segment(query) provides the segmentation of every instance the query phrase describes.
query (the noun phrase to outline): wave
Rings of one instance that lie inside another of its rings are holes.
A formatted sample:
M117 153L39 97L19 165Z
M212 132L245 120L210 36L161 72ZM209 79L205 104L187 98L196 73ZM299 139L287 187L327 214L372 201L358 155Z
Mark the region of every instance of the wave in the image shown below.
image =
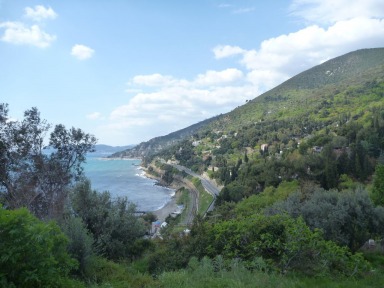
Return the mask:
M157 211L165 207L169 202L169 201L170 200L166 201L160 206L153 210L153 211Z
M136 173L135 176L142 177L140 178L151 179L145 176L145 172L144 171L140 173Z

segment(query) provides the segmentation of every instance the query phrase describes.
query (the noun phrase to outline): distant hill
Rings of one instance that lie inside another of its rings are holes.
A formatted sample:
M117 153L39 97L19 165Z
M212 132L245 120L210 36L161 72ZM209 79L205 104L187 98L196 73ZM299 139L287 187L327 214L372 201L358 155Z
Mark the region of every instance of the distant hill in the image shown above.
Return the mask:
M302 121L303 126L309 122L315 123L329 120L337 114L350 113L358 114L361 105L360 101L352 101L347 99L349 91L356 87L373 85L384 80L384 48L358 50L327 61L295 76L276 87L228 113L217 116L164 136L154 138L146 142L141 143L133 148L113 154L113 157L141 157L150 155L190 137L195 133L205 134L215 131L234 132L246 126L275 121Z
M215 121L217 117L214 117L207 120L202 121L188 127L169 134L164 136L156 137L150 140L124 150L120 149L120 151L113 154L110 157L114 158L121 157L131 158L148 156L149 154L153 154L158 152L163 149L175 144L184 139L190 137L195 133L213 121Z
M300 115L316 113L323 108L324 101L330 101L332 97L340 92L372 81L376 81L381 82L384 78L384 48L376 48L374 49L364 49L349 53L327 61L319 65L305 71L291 78L283 83L219 118L210 125L207 129L228 130L235 130L245 125L274 119L279 120L295 118Z
M133 148L135 145L116 146L111 146L103 144L99 144L95 145L95 152L89 153L89 155L99 157L107 157L116 152L124 150Z

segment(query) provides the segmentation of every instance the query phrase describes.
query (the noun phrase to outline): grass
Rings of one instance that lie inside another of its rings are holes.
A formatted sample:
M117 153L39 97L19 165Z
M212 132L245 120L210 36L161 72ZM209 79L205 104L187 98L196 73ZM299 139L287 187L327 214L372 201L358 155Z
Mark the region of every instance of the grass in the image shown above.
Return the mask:
M185 223L186 218L187 216L190 203L190 197L189 190L183 187L178 190L181 192L181 196L179 198L177 202L178 205L184 205L184 208L180 216L180 222L178 223Z
M213 200L213 196L212 195L208 193L204 190L204 192L200 192L199 199L199 209L198 214L200 215L204 215L208 209L211 204Z
M362 288L366 287L379 288L383 287L384 279L384 256L379 253L365 253L364 255L372 264L374 268L371 272L356 278L352 277L348 278L342 277L311 277L293 274L283 275L273 272L264 272L257 270L251 271L247 269L239 262L234 262L228 265L206 258L194 263L190 262L187 268L175 271L161 273L155 279L146 272L146 259L136 260L133 264L123 263L115 263L102 258L98 259L93 268L94 277L83 287L100 288L100 287L117 288L121 287L176 288L203 288L228 287L240 288L244 287L287 288L304 288L308 287L323 288ZM143 266L141 270L134 266Z
M204 215L208 209L213 200L213 196L206 191L202 184L200 179L196 178L193 178L192 181L193 184L199 192L198 208L199 206L198 213L200 215Z

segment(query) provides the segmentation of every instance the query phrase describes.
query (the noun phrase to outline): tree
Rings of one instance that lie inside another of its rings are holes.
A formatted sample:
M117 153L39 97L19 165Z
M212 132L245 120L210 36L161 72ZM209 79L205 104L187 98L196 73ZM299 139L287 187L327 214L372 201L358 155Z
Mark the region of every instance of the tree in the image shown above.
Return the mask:
M378 205L384 206L384 165L379 163L376 167L373 182L372 194L372 198L375 204Z
M286 215L281 215L267 216L259 214L255 214L245 218L239 217L235 219L220 222L211 226L205 225L204 229L192 230L203 235L193 234L193 235L205 240L205 251L203 251L202 256L214 257L221 254L225 259L240 259L244 261L252 261L257 257L261 257L272 263L284 273L290 270L294 270L311 275L330 273L328 274L339 274L350 275L359 271L364 271L367 267L367 263L360 254L352 254L347 247L339 247L334 242L324 240L321 231L316 229L312 230L306 225L302 218L292 218Z
M359 187L353 191L344 191L341 193L336 190L327 191L321 188L317 189L303 201L303 195L296 193L289 196L285 201L276 203L267 209L266 213L271 215L278 214L288 214L294 217L302 217L308 226L313 230L320 229L324 232L324 239L333 241L342 246L347 246L353 251L357 251L368 239L383 236L384 220L384 208L374 206L366 191Z
M8 104L0 104L0 199L5 207L13 209L25 206L39 218L53 218L58 216L62 213L65 201L67 197L68 186L81 177L83 173L81 165L85 162L85 154L92 151L96 141L95 137L78 129L72 128L68 130L62 125L57 125L49 136L49 143L52 153L44 152L44 141L51 126L47 121L41 119L39 111L35 108L25 111L23 121L11 121L8 116Z
M91 269L90 268L92 265L92 261L94 261L94 254L93 247L94 241L92 236L85 226L81 218L77 217L67 217L60 222L60 226L62 230L69 239L68 243L67 250L70 256L78 261L79 265L77 273L81 276L86 277L89 273Z
M78 183L71 194L73 210L76 216L80 217L85 224L86 228L93 234L96 245L99 249L99 253L110 259L117 260L130 257L134 258L142 253L143 243L139 243L146 231L144 220L135 216L136 207L133 203L128 202L126 198L118 198L113 202L109 192L99 193L91 189L90 181L86 181Z
M324 166L324 181L323 186L327 189L329 189L337 187L338 181L338 175L336 157L334 153L331 145L326 145L323 150Z

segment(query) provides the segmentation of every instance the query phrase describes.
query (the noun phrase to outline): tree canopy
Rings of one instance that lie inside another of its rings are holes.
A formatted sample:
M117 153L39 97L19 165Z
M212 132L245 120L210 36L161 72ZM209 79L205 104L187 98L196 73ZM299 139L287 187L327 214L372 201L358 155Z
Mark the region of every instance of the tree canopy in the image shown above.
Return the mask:
M51 126L46 120L41 119L40 114L36 107L25 111L23 120L13 121L8 117L8 104L0 104L0 198L5 208L12 208L26 207L40 218L53 218L61 213L68 193L68 186L72 184L73 180L77 179L83 175L81 164L85 162L85 154L92 151L96 141L95 137L75 128L66 129L64 125L56 125L48 138L50 151L43 145Z

